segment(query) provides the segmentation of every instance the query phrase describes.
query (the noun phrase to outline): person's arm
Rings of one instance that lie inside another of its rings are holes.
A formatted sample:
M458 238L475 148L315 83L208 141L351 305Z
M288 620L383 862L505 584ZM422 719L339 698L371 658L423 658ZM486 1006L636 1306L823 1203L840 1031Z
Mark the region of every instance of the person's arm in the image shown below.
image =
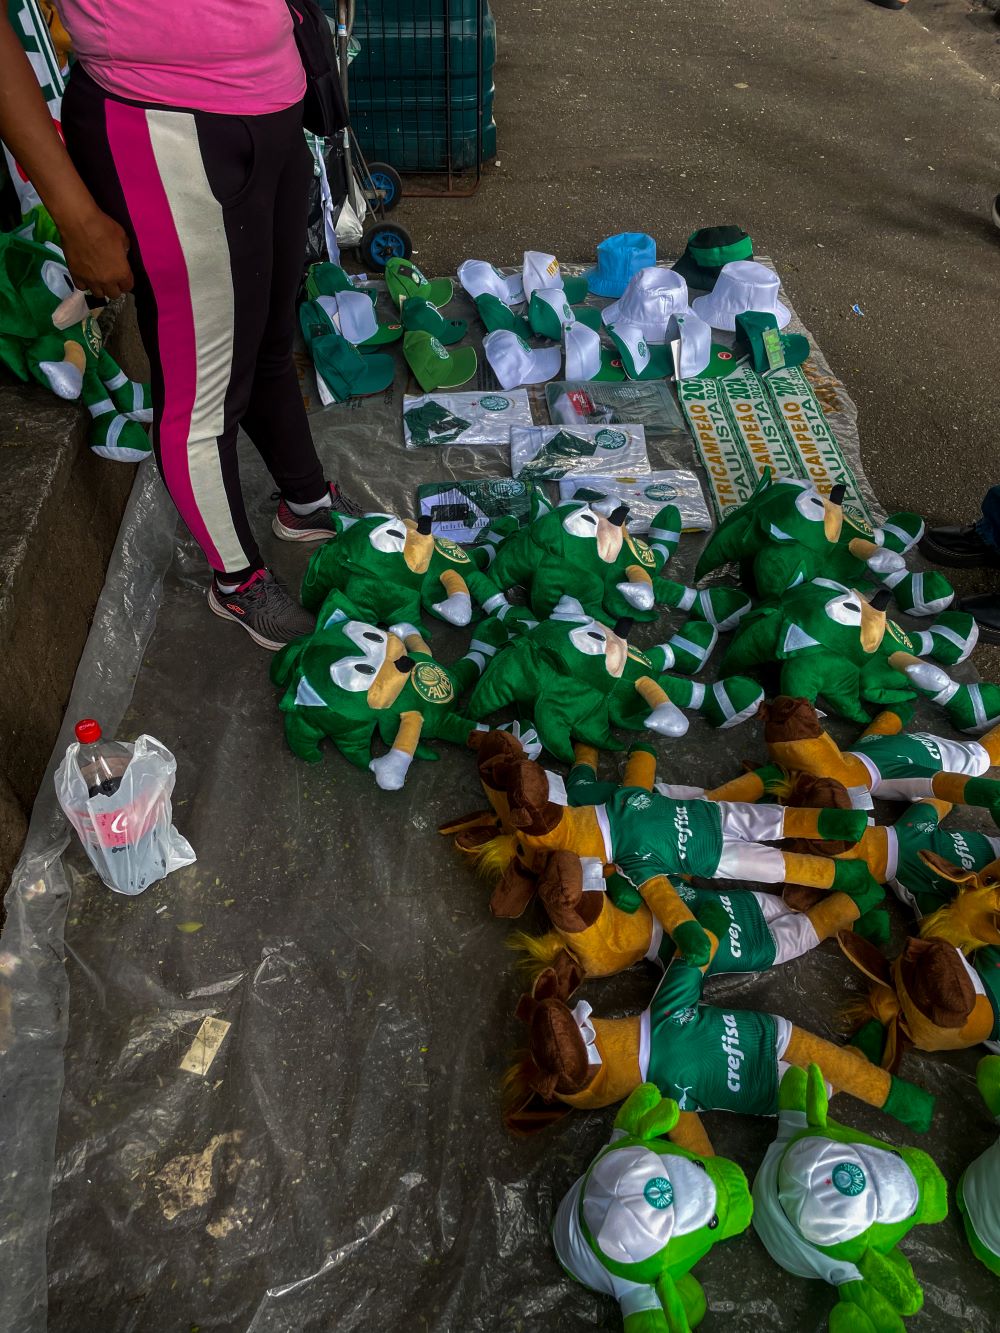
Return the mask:
M60 231L66 262L77 288L110 299L132 289L133 279L127 258L128 238L121 227L99 209L74 167L56 129L26 54L4 14L0 11L0 137L24 169Z

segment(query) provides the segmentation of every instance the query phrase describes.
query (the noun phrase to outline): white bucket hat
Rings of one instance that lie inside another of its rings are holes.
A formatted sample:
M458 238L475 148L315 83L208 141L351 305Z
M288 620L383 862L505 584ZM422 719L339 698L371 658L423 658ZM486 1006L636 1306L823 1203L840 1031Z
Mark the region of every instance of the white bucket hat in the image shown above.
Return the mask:
M521 303L526 299L521 274L506 275L486 261L471 259L463 262L457 270L458 279L463 288L474 300L481 295L490 294L509 306Z
M748 260L738 260L726 264L721 271L712 292L695 300L692 307L695 313L712 327L720 330L735 331L737 316L748 311L771 313L775 318L779 329L784 328L791 318L790 310L779 301L780 278L763 264Z
M341 291L333 295L317 297L317 303L328 315L347 341L356 346L364 343L377 334L379 327L375 313L375 308L369 296L363 291Z
M690 314L687 283L680 274L670 269L650 267L641 270L631 279L622 297L603 310L602 317L606 325L631 324L639 327L648 343L663 344L676 335L675 316Z
M484 337L483 348L488 361L502 387L507 390L523 385L541 383L551 379L560 373L562 362L562 350L559 346L543 349L533 349L515 333L507 330L497 330Z

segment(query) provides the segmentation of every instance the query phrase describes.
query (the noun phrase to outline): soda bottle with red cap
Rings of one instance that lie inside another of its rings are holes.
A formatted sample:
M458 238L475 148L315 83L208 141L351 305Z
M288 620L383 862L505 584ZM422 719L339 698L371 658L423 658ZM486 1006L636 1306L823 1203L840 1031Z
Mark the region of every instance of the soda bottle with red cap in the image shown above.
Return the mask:
M77 762L82 776L87 784L89 797L113 795L118 789L131 757L131 749L119 742L104 739L99 723L93 719L82 719L75 725L75 734L80 746L77 756Z

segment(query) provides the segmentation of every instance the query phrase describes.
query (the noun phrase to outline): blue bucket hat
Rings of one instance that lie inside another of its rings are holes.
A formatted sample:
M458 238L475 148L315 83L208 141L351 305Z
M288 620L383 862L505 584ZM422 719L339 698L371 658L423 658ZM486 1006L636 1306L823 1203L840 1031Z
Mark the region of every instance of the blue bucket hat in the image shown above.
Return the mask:
M622 296L631 277L640 270L656 264L656 243L650 236L640 233L623 233L605 239L597 247L597 265L587 276L589 291L594 295L617 298Z

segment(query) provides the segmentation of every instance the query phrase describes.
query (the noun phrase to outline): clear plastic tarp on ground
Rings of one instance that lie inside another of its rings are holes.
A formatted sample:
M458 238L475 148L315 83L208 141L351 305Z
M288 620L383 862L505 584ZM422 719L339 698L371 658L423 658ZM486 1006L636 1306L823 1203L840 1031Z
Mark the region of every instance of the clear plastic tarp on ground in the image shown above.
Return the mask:
M521 1034L511 1015L519 992L505 923L489 917L486 891L434 826L483 803L469 754L444 747L438 764L415 764L404 792L388 795L331 752L313 768L286 749L265 655L243 634L207 613L203 564L148 465L138 478L53 762L63 753L76 717L97 716L108 735L155 734L178 758L173 818L199 859L132 900L108 892L67 834L48 774L7 904L0 957L0 1328L5 1333L181 1333L405 1330L409 1333L559 1333L619 1326L616 1308L563 1278L548 1244L547 1227L559 1198L607 1137L613 1112L573 1115L534 1140L512 1140L501 1127L497 1083ZM329 471L367 506L412 513L418 484L510 475L502 450L404 449L401 430L402 360L395 386L384 397L318 412L311 418ZM780 1272L751 1233L716 1248L697 1270L709 1297L706 1329L822 1331L833 1293ZM970 1256L955 1208L946 1223L916 1230L904 1245L925 1288L925 1308L906 1325L916 1333L996 1330L1000 1287ZM845 993L859 986L833 943L762 977L712 979L711 999L770 1009L830 1036ZM965 1165L995 1138L972 1079L978 1050L949 1057L907 1057L905 1072L941 1097L933 1131L924 1141L953 1185ZM662 746L661 778L687 784L721 780L762 751L755 725L717 734L695 719L686 738ZM244 483L268 559L295 586L307 554L270 538L271 484L247 444ZM753 1173L776 1129L773 1120L707 1115L715 1146ZM641 968L583 991L599 1013L635 1011L647 1003L656 978ZM818 353L819 392L849 459L860 465L854 406ZM840 1097L833 1114L883 1138L917 1142L892 1121ZM659 439L646 430L652 467L693 466L692 450L678 431ZM433 649L445 662L462 652L463 635L438 627ZM689 575L701 537L688 536L673 565ZM480 326L460 291L448 313ZM545 423L543 392L532 392L536 422ZM942 730L940 713L920 718Z

